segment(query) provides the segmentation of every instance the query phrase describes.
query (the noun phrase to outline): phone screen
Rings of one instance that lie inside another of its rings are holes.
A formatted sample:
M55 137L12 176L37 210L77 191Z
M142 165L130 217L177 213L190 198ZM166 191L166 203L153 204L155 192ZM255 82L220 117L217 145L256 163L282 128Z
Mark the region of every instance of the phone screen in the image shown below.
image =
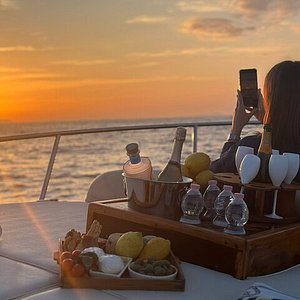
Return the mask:
M244 106L248 108L253 108L257 107L258 103L258 93L257 74L257 70L255 69L242 69L244 70L240 70L239 75L240 73L240 88L243 98Z

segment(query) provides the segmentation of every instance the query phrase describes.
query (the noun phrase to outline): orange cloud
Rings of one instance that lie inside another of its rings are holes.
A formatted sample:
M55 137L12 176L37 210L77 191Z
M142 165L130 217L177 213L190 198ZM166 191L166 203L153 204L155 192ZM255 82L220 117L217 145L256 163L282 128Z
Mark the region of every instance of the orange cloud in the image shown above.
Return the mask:
M250 0L240 0L234 2L235 6L234 4L235 9L247 16L256 16L266 12L273 1Z
M108 64L115 63L115 60L111 60L108 59L104 60L68 60L56 61L52 62L52 64L57 65L65 65L82 66L88 66L104 64Z
M13 46L9 47L0 47L0 52L14 52L18 51L29 52L37 51L36 50L34 47L30 46Z
M255 0L239 0L234 2L234 8L238 11L244 16L250 18L256 17L260 17L263 19L269 19L284 20L284 18L295 15L299 12L300 4L299 0L284 0L286 1L278 0L271 0L267 1Z
M191 48L172 50L171 49L158 52L138 52L128 54L132 57L149 58L161 58L181 56L192 56L196 55L207 56L213 56L215 57L220 55L235 54L237 53L242 54L252 54L259 55L283 53L288 50L286 46L279 46L279 45L271 47L267 45L260 45L262 46L246 47L235 47L223 46ZM300 31L300 24L299 29Z
M176 56L187 56L200 55L198 54L205 55L214 55L218 53L224 53L224 51L228 50L224 47L219 47L211 48L202 47L198 48L192 48L172 50L164 50L160 52L138 52L130 53L129 56L134 57L155 58L175 57Z
M180 1L175 5L180 9L178 10L184 11L201 13L216 12L222 11L224 8L221 4L223 3L214 4L210 3L206 3L203 1L195 0L193 1Z
M63 74L53 73L48 72L40 70L24 70L11 68L0 68L0 81L8 81L15 82L20 81L18 82L25 81L31 81L31 83L33 83L32 81L46 81L54 79L61 79L65 76Z
M129 24L155 24L162 23L168 20L169 18L162 16L150 16L142 15L144 16L140 16L127 20L126 23Z
M17 3L17 1L13 0L0 0L0 11L1 9L3 10L18 9L19 7Z
M196 34L200 38L221 39L221 40L234 38L238 37L242 35L247 31L256 29L253 27L243 27L235 25L232 20L221 18L194 18L184 23L182 28L183 32Z

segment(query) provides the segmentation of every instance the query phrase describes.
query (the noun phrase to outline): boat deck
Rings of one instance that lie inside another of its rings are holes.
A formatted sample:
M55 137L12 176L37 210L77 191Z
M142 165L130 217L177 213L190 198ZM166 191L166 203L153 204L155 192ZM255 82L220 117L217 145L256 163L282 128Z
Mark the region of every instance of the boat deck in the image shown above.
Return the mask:
M58 266L53 259L53 253L58 247L58 240L63 237L71 228L84 232L85 230L88 204L83 202L63 202L50 201L46 202L40 202L5 204L1 205L0 216L0 223L2 227L3 233L0 239L0 267L1 271L0 282L0 299L110 299L130 299L135 300L170 299L174 300L185 299L236 299L242 295L245 290L255 282L262 282L289 295L300 298L300 288L299 284L300 272L300 265L279 273L266 276L256 277L239 280L229 275L187 263L182 262L182 267L186 282L184 292L156 291L95 290L91 289L68 289L59 287L59 274Z

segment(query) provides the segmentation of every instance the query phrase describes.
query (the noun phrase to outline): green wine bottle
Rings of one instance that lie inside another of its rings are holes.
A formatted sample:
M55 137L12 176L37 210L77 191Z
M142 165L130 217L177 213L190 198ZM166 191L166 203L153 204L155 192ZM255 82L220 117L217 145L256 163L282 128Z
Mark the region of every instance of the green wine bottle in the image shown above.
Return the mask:
M269 174L269 163L270 157L272 153L271 134L272 129L271 124L265 124L263 127L263 131L260 144L258 151L258 154L257 154L261 161L259 172L254 181L263 183L267 183L271 182L271 180Z

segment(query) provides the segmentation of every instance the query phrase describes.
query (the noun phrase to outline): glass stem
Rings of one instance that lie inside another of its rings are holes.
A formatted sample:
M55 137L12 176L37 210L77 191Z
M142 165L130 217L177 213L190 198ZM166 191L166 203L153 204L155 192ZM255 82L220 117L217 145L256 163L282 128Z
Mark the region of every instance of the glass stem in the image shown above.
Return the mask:
M277 199L278 190L276 189L274 192L273 207L273 209L272 214L276 214Z

